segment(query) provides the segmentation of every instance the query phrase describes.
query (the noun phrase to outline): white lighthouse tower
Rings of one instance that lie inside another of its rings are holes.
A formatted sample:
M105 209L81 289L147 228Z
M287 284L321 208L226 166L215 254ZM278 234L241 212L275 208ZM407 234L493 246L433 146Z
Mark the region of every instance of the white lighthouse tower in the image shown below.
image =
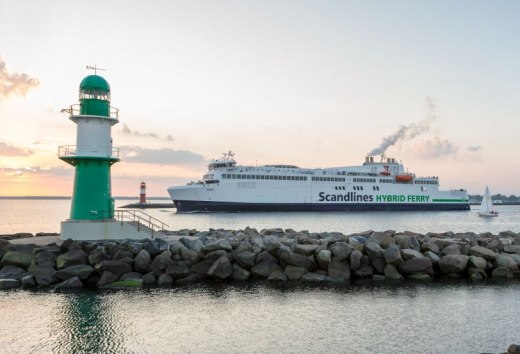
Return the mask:
M61 239L92 240L117 239L140 239L152 237L156 228L163 229L165 224L155 219L156 223L152 222L152 218L142 212L125 210L114 212L114 200L111 193L111 166L119 160L119 150L112 147L111 127L119 122L118 110L110 106L110 86L104 78L95 74L85 77L80 84L79 97L80 105L73 105L68 109L62 110L70 114L69 119L77 125L76 145L61 146L59 150L59 158L75 167L75 176L70 215L69 219L61 223Z

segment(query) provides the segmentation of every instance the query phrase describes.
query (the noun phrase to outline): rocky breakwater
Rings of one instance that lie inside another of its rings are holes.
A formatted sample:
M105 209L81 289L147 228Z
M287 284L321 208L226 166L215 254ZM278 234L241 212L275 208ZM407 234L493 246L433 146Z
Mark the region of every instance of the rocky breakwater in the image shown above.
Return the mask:
M423 234L391 231L379 232L370 231L354 234L297 232L292 230L272 229L259 231L248 228L239 231L215 230L201 232L187 230L175 232L164 239L93 242L64 241L61 245L53 244L38 246L30 244L15 244L0 239L0 289L47 287L56 289L86 287L96 288L129 288L151 286L169 287L178 284L207 280L220 281L246 281L253 278L265 279L277 283L293 282L342 284L359 279L369 279L377 281L429 280L442 277L467 278L472 280L520 278L520 235L509 231L497 235L468 233Z

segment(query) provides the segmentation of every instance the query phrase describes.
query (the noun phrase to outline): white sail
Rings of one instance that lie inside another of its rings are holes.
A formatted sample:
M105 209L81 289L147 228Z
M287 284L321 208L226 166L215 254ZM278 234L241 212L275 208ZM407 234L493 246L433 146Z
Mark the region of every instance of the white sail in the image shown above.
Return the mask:
M499 214L494 210L494 208L492 202L492 198L488 187L487 185L486 188L485 193L480 206L478 213L481 216L495 216Z

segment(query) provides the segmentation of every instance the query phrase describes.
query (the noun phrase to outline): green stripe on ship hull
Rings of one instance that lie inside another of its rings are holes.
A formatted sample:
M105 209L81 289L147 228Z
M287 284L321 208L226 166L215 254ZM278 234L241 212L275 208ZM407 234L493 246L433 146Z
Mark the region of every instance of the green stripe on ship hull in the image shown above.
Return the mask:
M432 199L432 202L459 202L466 203L469 201L466 199Z

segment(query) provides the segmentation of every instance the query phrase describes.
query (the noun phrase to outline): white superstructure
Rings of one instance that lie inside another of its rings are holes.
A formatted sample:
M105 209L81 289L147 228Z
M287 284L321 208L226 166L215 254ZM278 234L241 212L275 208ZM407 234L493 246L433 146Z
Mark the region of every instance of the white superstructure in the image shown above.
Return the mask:
M199 182L191 182L184 186L169 187L168 191L179 212L232 211L343 211L366 210L469 210L467 191L463 189L444 191L439 191L439 177L417 177L411 173L407 173L402 164L391 158L382 157L378 162L372 157L367 157L363 165L317 169L301 168L291 165L239 166L235 160L233 152L229 152L209 164L207 173Z

